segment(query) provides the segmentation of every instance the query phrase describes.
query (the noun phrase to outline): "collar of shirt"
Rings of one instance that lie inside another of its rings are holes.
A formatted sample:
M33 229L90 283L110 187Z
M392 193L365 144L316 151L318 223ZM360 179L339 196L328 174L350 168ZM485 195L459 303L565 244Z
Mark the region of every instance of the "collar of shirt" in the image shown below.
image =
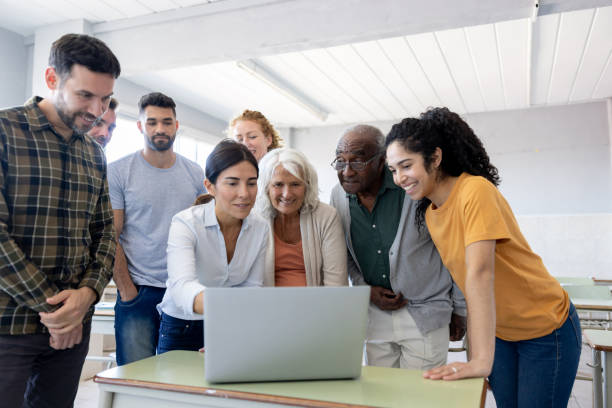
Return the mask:
M209 202L205 204L204 219L204 227L215 227L220 228L216 215L215 210L215 201L214 199ZM251 213L244 219L242 223L241 230L246 230L248 227L248 221L251 214Z
M25 104L25 113L28 125L31 131L34 132L46 130L51 130L61 138L39 106L38 104L44 99L39 96L32 96ZM83 135L73 132L70 141L74 140L75 138L84 139Z

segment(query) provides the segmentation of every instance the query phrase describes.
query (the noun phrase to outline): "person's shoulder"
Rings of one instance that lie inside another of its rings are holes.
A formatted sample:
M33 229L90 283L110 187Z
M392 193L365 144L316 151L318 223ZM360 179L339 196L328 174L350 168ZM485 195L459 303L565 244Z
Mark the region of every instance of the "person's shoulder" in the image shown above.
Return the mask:
M323 202L319 201L316 207L313 212L313 213L316 217L325 218L332 218L336 216L337 212L336 208L331 205L327 204Z
M130 170L133 168L134 163L138 163L137 162L139 151L131 153L108 164L109 182L113 180L113 177L117 177L121 179L127 180L130 174L137 174Z
M27 112L25 106L15 106L17 107L12 107L0 109L0 120L12 122L27 122L26 117Z
M180 211L173 216L173 221L177 220L185 222L192 223L196 220L203 220L205 215L206 211L207 204L202 204L200 205L194 205Z
M129 165L131 163L138 158L138 155L142 153L139 151L135 151L137 152L130 153L110 163L109 162L109 167L121 167Z
M341 194L345 195L346 194L340 183L336 183L334 187L332 189L332 196L335 195Z
M203 170L201 166L196 162L178 153L174 153L176 154L176 160L183 166L187 168L190 172L203 173Z
M346 200L347 198L347 194L345 190L343 188L340 183L337 183L332 189L330 196L330 201L331 205L335 207L335 203L337 203L342 200Z
M2 129L2 133L5 133L10 128L19 127L23 129L29 129L29 122L27 117L28 113L25 106L19 106L2 109L0 109L0 129Z
M485 178L481 176L468 175L464 173L459 180L460 184L456 202L463 207L479 208L486 203L499 201L501 194L495 185Z
M461 187L464 193L470 194L482 192L489 192L498 191L495 185L485 178L481 176L470 175L464 173L460 179Z
M256 212L255 211L251 211L247 218L250 226L259 230L260 229L267 232L269 228L269 223L266 219Z

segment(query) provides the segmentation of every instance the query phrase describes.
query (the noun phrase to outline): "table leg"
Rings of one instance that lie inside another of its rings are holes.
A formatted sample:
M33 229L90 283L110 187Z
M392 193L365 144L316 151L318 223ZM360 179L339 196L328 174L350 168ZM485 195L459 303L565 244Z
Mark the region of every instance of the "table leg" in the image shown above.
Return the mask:
M604 389L603 402L605 407L608 407L612 402L612 381L608 378L609 374L609 370L612 369L612 353L603 351L603 371Z
M100 389L99 392L99 397L98 408L112 408L113 404L113 401L114 393Z
M592 351L593 363L592 370L593 368L593 380L592 384L593 396L593 408L603 408L602 381L602 371L601 352L597 350L593 349Z

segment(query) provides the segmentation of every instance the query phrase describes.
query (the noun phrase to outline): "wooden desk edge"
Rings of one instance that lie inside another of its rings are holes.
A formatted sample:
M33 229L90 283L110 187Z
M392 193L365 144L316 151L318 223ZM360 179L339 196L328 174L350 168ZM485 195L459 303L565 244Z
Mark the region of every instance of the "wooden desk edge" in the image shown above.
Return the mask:
M612 346L608 346L597 344L590 339L586 330L583 334L585 339L591 348L595 350L607 352L612 351Z
M611 285L612 287L612 280L608 279L598 279L594 277L592 277L593 282L598 285Z
M606 305L588 304L584 304L576 303L570 298L574 304L575 308L578 310L583 310L608 311L612 311L612 305Z
M486 402L486 397L489 386L488 381L489 380L485 379L484 378L483 385L481 396L481 401L480 408L485 408Z
M105 316L114 317L115 315L115 314L114 310L106 309L96 309L94 312L94 316Z
M96 375L94 378L94 382L102 384L129 386L157 390L180 392L193 394L204 395L210 397L229 398L259 402L273 403L297 406L307 408L311 407L316 408L371 408L370 406L349 404L326 401L304 399L291 397L270 395L220 389L198 386L189 386L145 381L121 379L113 379ZM483 392L486 394L486 384Z

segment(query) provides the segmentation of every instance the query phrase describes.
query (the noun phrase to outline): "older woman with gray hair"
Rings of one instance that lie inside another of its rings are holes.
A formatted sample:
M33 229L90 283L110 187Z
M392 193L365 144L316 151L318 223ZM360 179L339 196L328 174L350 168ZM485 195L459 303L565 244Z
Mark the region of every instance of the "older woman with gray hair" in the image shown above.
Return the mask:
M301 152L288 148L270 150L259 163L258 195L254 209L270 222L270 232L264 272L264 286L340 286L348 284L347 269L347 253L343 229L335 209L318 200L318 179L316 171Z

